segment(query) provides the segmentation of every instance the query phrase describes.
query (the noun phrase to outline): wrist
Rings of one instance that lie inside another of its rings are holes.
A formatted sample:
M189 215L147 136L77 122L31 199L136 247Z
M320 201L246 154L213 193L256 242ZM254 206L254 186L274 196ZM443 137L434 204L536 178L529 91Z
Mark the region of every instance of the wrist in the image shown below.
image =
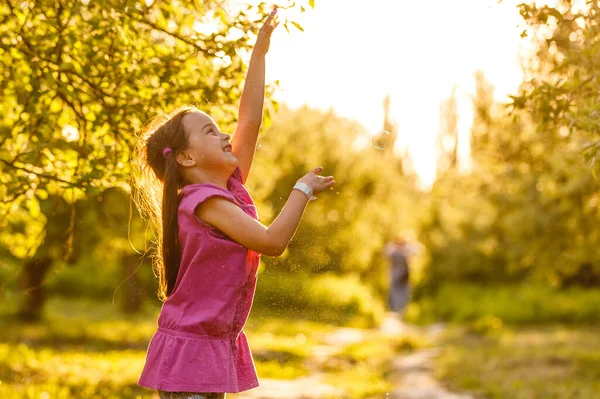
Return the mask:
M251 56L250 61L251 62L263 61L266 57L266 51L258 49L254 49L252 52Z
M313 190L308 184L301 182L297 182L293 188L295 190L297 190L302 192L308 197L309 201L317 198L313 196Z

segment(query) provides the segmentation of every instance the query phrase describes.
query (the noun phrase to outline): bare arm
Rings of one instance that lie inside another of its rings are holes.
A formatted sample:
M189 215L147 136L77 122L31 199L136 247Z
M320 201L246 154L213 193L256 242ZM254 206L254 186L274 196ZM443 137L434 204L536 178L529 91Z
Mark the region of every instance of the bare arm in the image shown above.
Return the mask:
M282 210L268 228L248 215L236 205L229 201L218 197L209 199L196 208L195 213L199 219L215 227L233 240L247 248L268 256L279 256L284 252L296 232L309 199L305 194L297 190L293 190ZM315 195L332 186L335 182L332 176L326 177L317 176L323 168L317 168L299 180L307 184L312 188Z
M242 183L247 180L254 157L258 135L262 121L264 95L265 69L265 57L252 55L239 109L239 122L236 128L232 145L232 150L239 161L239 166L242 173Z
M249 174L255 152L257 139L262 122L265 85L265 56L269 48L271 34L273 30L277 25L274 19L277 9L274 9L265 22L259 33L256 45L253 50L245 83L240 102L238 118L239 122L236 128L232 145L232 150L238 159L240 164L240 169L242 173L242 182L245 182Z
M245 213L241 208L229 201L221 198L211 198L199 206L195 211L198 218L218 229L230 238L247 248L268 256L279 256L284 252L296 232L308 201L307 196L299 191L293 190L281 212L268 228Z

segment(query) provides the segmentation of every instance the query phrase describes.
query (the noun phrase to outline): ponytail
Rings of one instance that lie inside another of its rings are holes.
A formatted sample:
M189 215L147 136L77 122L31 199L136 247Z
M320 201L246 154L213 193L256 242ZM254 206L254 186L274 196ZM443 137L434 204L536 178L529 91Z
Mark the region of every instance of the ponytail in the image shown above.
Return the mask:
M162 114L151 121L143 130L137 143L132 161L134 181L133 191L134 199L141 213L151 224L156 234L156 250L152 257L153 267L159 282L158 297L164 301L171 295L174 289L180 265L181 252L178 240L178 230L177 211L179 203L179 192L184 184L176 158L176 152L187 148L188 142L182 119L187 113L200 112L196 107L187 106L176 109L170 114Z
M171 294L175 285L180 265L180 260L181 256L178 239L178 223L177 219L178 201L178 190L180 186L180 175L178 169L178 165L175 157L175 153L172 151L165 151L165 167L164 184L162 200L162 235L161 239L162 259L164 267L164 272L161 276L160 289L167 297Z

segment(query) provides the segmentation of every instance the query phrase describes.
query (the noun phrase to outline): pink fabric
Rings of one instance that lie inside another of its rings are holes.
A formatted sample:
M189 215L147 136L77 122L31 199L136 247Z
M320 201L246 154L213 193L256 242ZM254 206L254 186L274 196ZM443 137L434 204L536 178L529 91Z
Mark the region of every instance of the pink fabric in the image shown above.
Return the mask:
M158 319L158 329L149 344L146 362L138 384L145 387L164 391L205 392L221 392L234 393L250 389L259 385L249 346L243 328L249 314L254 295L260 254L250 250L235 242L213 227L202 222L195 215L194 211L199 204L211 197L221 197L236 204L253 218L258 219L257 211L249 194L242 184L240 169L236 170L229 179L227 190L212 184L193 184L183 188L178 212L179 240L182 251L182 260L175 287L171 295L164 303Z

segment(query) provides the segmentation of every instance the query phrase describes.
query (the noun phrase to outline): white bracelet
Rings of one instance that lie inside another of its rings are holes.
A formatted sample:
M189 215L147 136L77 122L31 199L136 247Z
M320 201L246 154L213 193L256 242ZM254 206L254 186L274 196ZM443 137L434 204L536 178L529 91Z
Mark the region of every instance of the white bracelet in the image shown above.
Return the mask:
M293 188L298 190L306 194L309 199L309 200L313 200L317 199L317 198L313 196L313 192L311 188L305 183L299 182L297 182Z

